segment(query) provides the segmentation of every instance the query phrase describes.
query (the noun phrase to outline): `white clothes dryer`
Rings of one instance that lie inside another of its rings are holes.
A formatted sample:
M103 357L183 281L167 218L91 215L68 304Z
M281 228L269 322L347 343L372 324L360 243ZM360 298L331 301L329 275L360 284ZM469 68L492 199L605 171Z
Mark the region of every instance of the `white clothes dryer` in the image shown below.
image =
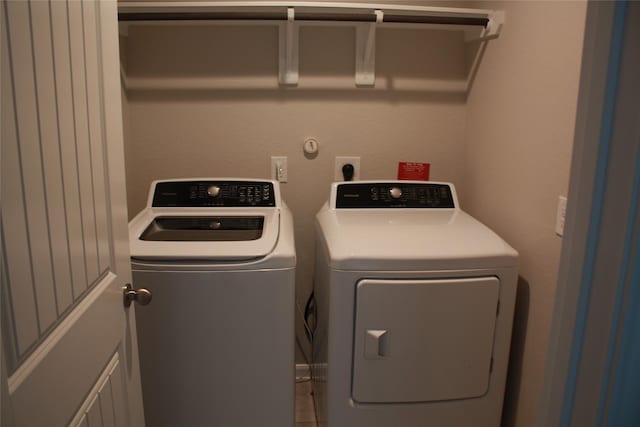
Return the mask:
M135 288L146 288L152 292L153 303L135 308L146 424L150 426L295 426L294 302L296 261L292 215L281 198L278 182L225 178L197 178L152 182L147 205L129 224L133 279Z
M317 305L317 324L313 339L313 384L319 426L371 427L414 426L460 427L499 426L506 379L517 279L517 252L487 227L459 209L454 185L446 183L409 181L359 181L332 184L330 199L317 215L317 259L314 291Z

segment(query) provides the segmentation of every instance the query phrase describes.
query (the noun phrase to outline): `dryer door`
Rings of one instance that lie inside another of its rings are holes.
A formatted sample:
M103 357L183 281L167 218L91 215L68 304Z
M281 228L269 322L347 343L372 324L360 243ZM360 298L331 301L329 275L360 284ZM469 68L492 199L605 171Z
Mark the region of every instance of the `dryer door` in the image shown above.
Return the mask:
M436 280L362 280L357 283L354 351L353 358L352 396L355 401L364 403L419 402L472 398L484 395L488 390L499 295L499 280L495 277Z

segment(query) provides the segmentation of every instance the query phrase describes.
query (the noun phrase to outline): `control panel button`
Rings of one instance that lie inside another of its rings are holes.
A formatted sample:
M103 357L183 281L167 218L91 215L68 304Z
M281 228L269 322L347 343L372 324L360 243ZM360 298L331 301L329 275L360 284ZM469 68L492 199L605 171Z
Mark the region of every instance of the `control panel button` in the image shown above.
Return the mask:
M402 195L402 190L398 187L392 187L389 191L390 196L395 199L399 199Z
M216 185L211 185L213 186L209 186L207 190L207 194L212 197L217 197L220 193L220 187Z

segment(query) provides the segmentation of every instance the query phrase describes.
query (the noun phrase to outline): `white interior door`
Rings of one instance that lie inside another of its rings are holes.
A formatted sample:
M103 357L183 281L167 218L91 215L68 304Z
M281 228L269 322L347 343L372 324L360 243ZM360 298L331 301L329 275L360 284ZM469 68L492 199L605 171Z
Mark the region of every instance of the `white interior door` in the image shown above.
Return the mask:
M119 73L117 14L115 1L74 0L10 0L2 2L1 40L2 120L2 315L3 396L2 421L17 426L144 426L133 310L123 308L122 286L131 279L128 244Z

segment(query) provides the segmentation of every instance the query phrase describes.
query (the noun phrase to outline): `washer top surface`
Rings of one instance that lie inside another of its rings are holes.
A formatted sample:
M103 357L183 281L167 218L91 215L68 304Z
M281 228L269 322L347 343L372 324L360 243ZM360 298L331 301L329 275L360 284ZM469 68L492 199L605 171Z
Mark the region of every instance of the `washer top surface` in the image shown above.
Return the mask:
M452 184L444 183L396 181L374 182L333 183L330 201L319 211L316 218L320 233L329 252L331 268L342 270L371 271L421 271L430 270L510 267L517 265L517 252L489 228L458 208L455 190Z
M158 181L152 183L146 208L129 223L131 258L142 260L176 260L239 261L263 258L272 253L278 242L281 229L281 219L283 212L278 183L273 181L229 178L195 178L189 179Z

